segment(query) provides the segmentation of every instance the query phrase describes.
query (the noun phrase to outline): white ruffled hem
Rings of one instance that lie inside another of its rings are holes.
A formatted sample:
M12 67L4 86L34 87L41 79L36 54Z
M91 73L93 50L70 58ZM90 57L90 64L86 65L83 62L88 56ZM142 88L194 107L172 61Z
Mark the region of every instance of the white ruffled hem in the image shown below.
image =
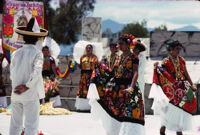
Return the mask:
M169 103L168 102L168 107L167 105L166 111L164 115L161 115L160 120L161 120L161 124L166 126L166 128L173 131L177 131L179 132L181 131L192 130L192 115L173 105Z
M89 111L91 108L92 107L88 104L89 100L90 99L76 97L76 101L75 104L76 110L85 111Z
M160 116L161 124L162 125L166 126L167 129L174 131L182 131L191 130L192 128L192 115L175 106L170 103L169 104L169 99L165 96L160 86L157 85L153 83L151 88L149 98L153 98L154 100L152 107L152 108L154 111L154 115L158 115Z
M166 111L166 108L169 102L169 100L165 95L162 90L161 87L153 83L150 90L149 98L153 98L154 100L151 108L154 110L154 115L164 115Z
M95 93L98 94L97 91L96 86L93 84L92 84L88 91L90 94L88 94L88 98L90 98L89 103L91 106L91 117L95 120L99 121L101 123L105 130L108 135L133 135L133 133L136 135L145 135L145 128L143 125L135 123L129 122L120 122L115 119L108 114L97 101L96 98L100 97L97 95L95 95ZM92 96L91 92L92 93L94 94Z

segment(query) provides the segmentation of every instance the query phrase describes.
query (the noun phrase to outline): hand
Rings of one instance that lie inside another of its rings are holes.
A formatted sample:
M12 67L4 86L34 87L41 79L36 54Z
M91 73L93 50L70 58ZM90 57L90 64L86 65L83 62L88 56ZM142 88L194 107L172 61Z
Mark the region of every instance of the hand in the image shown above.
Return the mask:
M191 87L194 92L198 91L197 90L196 84L195 86L194 83Z
M15 89L14 93L19 94L19 95L29 89L29 88L24 85L19 85L15 87Z
M159 65L159 62L155 62L154 64L154 68L155 67Z
M135 90L131 87L128 88L123 90L125 92L126 92L130 93L134 91Z

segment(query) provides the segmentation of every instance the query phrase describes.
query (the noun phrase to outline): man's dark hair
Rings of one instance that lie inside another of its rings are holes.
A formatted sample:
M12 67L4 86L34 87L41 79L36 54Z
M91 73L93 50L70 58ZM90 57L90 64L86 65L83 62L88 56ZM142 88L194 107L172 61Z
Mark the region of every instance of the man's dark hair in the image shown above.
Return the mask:
M25 35L24 37L23 35L23 38L26 44L34 44L35 45L38 40L38 37Z

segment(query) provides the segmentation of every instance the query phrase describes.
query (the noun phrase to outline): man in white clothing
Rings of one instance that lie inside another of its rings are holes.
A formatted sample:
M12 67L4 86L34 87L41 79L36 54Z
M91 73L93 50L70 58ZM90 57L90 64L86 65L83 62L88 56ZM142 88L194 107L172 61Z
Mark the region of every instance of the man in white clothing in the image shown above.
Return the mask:
M10 126L10 135L20 135L24 125L25 128L24 135L36 135L38 130L39 120L39 116L40 106L39 99L44 98L45 95L44 90L42 75L43 59L43 53L34 46L38 40L39 37L43 37L47 35L47 30L39 28L38 24L35 18L31 18L29 22L26 27L22 26L15 28L15 32L23 36L25 42L22 48L19 49L14 52L11 57L10 72L10 76L12 83L12 91L11 100L12 112ZM24 124L23 123L23 117L24 119Z

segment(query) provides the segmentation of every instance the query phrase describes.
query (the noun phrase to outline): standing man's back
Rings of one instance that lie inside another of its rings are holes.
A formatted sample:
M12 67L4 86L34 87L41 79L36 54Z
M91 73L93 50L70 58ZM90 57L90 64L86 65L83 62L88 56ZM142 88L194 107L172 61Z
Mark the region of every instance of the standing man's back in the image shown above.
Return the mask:
M19 49L12 54L11 59L10 72L10 76L12 83L12 93L11 97L12 113L10 125L10 135L20 135L22 131L24 125L25 129L24 135L36 135L38 130L39 120L39 116L40 106L39 99L44 98L45 95L44 90L42 75L43 59L43 55L40 50L36 49L35 45L39 37L46 36L48 32L44 29L40 29L35 18L31 18L27 26L20 26L15 29L15 32L23 36L25 42L22 48ZM24 124L23 123L24 120Z

